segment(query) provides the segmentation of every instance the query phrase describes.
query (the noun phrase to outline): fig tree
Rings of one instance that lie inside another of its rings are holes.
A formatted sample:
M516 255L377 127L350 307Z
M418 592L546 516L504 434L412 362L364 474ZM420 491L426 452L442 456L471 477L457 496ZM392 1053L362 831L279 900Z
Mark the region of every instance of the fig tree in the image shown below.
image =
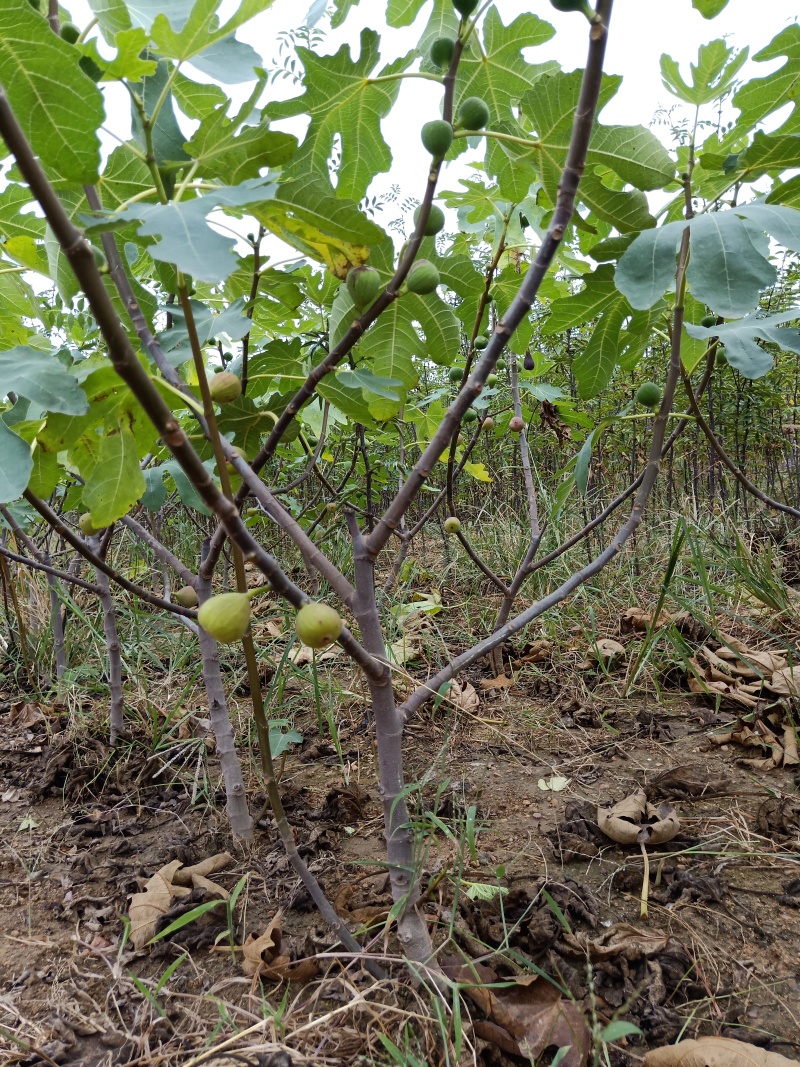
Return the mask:
M236 401L241 395L242 389L241 378L229 371L224 370L212 376L209 382L209 389L212 401L219 404L224 404Z
M62 39L71 44L75 44L80 36L80 31L79 27L70 21L61 22L59 33Z
M376 298L381 286L380 276L377 270L368 266L359 266L349 269L346 278L346 286L356 307L360 309L369 306Z
M473 96L463 100L459 106L458 113L458 124L467 131L476 131L485 127L489 121L490 116L489 107L482 98Z
M453 129L450 123L442 119L436 119L424 124L421 131L421 137L424 148L436 159L442 159L449 149L453 139Z
M475 350L480 351L484 350L488 345L490 339L483 335L479 335L473 342Z
M198 596L196 590L191 586L184 586L173 593L172 599L179 605L186 608L193 608L197 606L198 602Z
M454 516L449 516L444 520L443 527L447 534L454 534L459 532L461 528L460 520Z
M445 224L445 218L444 213L438 205L432 205L429 214L424 231L424 236L434 236L442 230ZM414 214L414 221L416 225L421 208L417 208Z
M442 69L449 67L454 52L455 42L453 39L446 37L440 37L434 40L430 50L430 58L432 63Z
M198 621L205 631L218 642L226 644L236 642L242 638L250 625L251 613L250 599L246 593L229 592L213 596L200 607L198 613Z
M439 271L430 261L422 259L415 262L410 269L406 279L406 284L409 291L419 295L424 295L434 292L440 281Z
M717 325L717 315L705 315L701 320L700 325L705 328L712 328Z
M296 633L302 643L314 649L323 649L336 641L340 635L343 627L343 622L337 611L324 603L312 603L304 605L298 612L296 619Z
M649 382L641 385L637 390L635 397L637 403L641 406L655 410L660 405L662 396L660 387L656 383Z
M448 376L451 383L456 384L460 383L463 378L463 369L454 365L449 371Z
M519 416L514 415L509 422L509 430L513 433L517 434L521 433L524 428L524 420Z

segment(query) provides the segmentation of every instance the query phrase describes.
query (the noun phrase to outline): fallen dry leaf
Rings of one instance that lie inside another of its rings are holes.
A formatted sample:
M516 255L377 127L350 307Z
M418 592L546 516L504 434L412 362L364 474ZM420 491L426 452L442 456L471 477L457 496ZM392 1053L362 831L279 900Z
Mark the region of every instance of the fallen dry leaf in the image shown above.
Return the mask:
M625 657L625 647L619 642L609 638L602 638L592 645L589 651L590 658L596 662L608 667L612 666Z
M675 1045L654 1049L646 1053L644 1060L644 1067L797 1067L798 1062L742 1041L717 1037L702 1037L698 1039L684 1040Z
M273 981L307 981L319 974L319 965L312 959L306 959L293 962L288 954L282 951L282 934L281 925L282 913L279 909L261 936L249 935L242 946L243 958L242 964L244 973L255 978L266 978Z
M498 689L506 689L511 687L515 684L513 679L508 678L505 674L501 674L497 677L492 679L484 679L479 682L479 689L482 691L488 691Z
M615 924L595 937L591 937L585 932L570 932L562 935L563 950L571 955L585 959L587 955L593 960L604 960L620 955L630 958L650 957L664 952L671 942L669 935L647 933L630 924L622 922Z
M165 865L151 877L144 887L143 892L132 895L129 908L130 928L130 940L136 950L144 947L157 932L160 920L169 910L174 900L190 896L193 888L202 888L221 899L227 899L229 894L224 888L209 880L206 876L224 867L231 862L232 857L225 852L210 857L186 869L178 859Z
M659 612L658 618L654 620L654 613L633 605L623 613L620 624L622 632L638 631L643 632L651 628L660 628L669 624L672 620L671 614L663 609Z
M507 1053L534 1061L550 1048L568 1048L561 1062L564 1067L584 1067L591 1047L591 1034L580 1007L562 996L552 983L526 975L506 988L487 988L487 984L502 981L491 968L480 964L466 964L456 958L442 960L443 969L449 978L461 984L465 993L487 1015L487 1021L475 1021L475 1032Z
M650 803L644 790L638 790L611 807L597 807L597 818L599 829L607 836L620 844L658 844L672 840L680 830L680 821L673 807L665 802L656 806Z

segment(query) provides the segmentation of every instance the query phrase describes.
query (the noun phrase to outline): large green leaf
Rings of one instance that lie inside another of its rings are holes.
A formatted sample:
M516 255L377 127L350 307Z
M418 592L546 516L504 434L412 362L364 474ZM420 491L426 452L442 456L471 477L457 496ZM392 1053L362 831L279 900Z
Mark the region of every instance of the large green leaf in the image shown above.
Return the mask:
M0 503L8 503L20 497L28 483L33 466L30 445L6 426L4 418L0 416Z
M794 252L800 248L800 212L785 206L754 202L727 211L706 213L685 222L672 222L660 227L643 231L631 244L620 260L616 274L616 285L636 309L650 308L674 282L675 254L683 231L688 225L690 232L690 258L686 278L694 297L724 317L740 317L755 309L760 291L775 280L775 269L769 258L769 243L758 236L765 232Z
M765 62L785 56L787 61L776 70L762 79L751 79L736 92L732 101L741 113L736 126L738 130L749 130L768 116L787 105L791 105L791 109L780 128L771 131L772 135L800 133L800 108L798 104L798 87L800 83L800 25L793 23L780 32L766 47L752 57L755 62Z
M155 259L173 264L179 269L202 281L217 282L224 280L237 266L233 237L221 235L208 224L207 217L211 211L221 207L234 208L266 201L274 196L276 185L263 179L251 179L233 187L222 187L201 197L165 204L134 204L117 214L115 219L140 220L138 235L143 238L154 237L158 239L155 243L147 243L148 252ZM88 228L103 229L109 224L105 221Z
M140 467L138 446L132 427L132 420L129 415L102 436L92 433L82 437L78 445L70 454L71 460L78 462L84 483L83 503L90 512L93 524L99 528L109 525L127 513L145 491L145 481Z
M718 39L699 47L697 65L691 63L692 85L688 85L681 76L678 63L671 57L665 54L661 55L661 70L663 84L672 94L684 101L697 106L713 102L725 94L733 86L738 72L747 59L749 52L747 47L736 53L734 47L727 47L723 40Z
M28 346L18 346L0 353L0 389L5 394L12 391L32 401L48 411L80 415L87 410L87 398L76 379L56 357L56 351L47 353Z
M318 56L309 49L299 48L297 52L305 67L305 94L287 101L270 103L266 110L271 118L281 119L307 113L311 119L305 138L285 171L287 178L296 178L312 173L327 179L329 162L337 136L341 141L341 157L337 167L337 195L358 201L364 196L371 181L379 173L389 170L392 160L391 153L381 133L380 120L387 116L397 98L400 82L396 80L378 81L369 79L379 61L379 34L365 28L361 35L361 52L358 60L352 60L349 45L344 45L332 56ZM414 59L413 51L381 69L378 78L403 72Z
M229 19L221 24L216 14L222 0L196 0L188 17L184 18L185 6L178 16L178 9L184 5L171 0L167 15L164 11L164 3L158 0L160 13L151 21L150 36L159 54L165 58L189 62L220 80L234 84L252 78L253 56L258 62L258 55L248 46L232 38L235 31L255 16L269 8L274 0L241 0ZM236 68L243 58L246 69ZM203 64L203 56L211 63ZM136 0L141 7L142 0Z
M270 130L265 117L258 125L239 128L240 124L226 116L224 109L220 108L205 117L189 142L184 145L189 155L199 162L199 173L208 178L224 179L227 184L235 185L246 179L257 177L262 168L279 166L287 162L295 151L297 144L296 138L286 133Z
M780 328L781 323L797 320L798 314L796 309L788 312L762 317L754 313L733 322L715 326L709 329L696 325L687 325L686 329L690 336L706 341L716 335L725 346L728 362L746 378L755 379L766 375L773 367L773 355L757 344L756 338L776 345L781 349L800 355L800 330L793 328Z
M0 3L0 81L23 129L44 166L75 184L95 182L100 162L100 144L97 131L104 119L103 97L97 87L78 66L80 52L52 32L46 19L35 13L26 1Z

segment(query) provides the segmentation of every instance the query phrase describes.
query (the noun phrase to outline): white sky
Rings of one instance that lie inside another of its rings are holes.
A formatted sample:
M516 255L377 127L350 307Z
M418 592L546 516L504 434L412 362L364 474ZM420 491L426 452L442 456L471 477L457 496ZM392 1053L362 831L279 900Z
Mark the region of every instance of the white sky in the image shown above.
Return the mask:
M615 0L605 70L625 76L618 94L602 112L602 122L648 125L658 109L677 105L676 118L690 110L667 93L660 80L659 58L665 51L678 61L686 80L699 45L721 36L737 49L749 46L751 55L766 45L785 26L798 19L798 0L731 0L719 18L707 22L691 7L691 0ZM434 83L413 79L402 82L398 103L383 131L395 158L391 174L378 176L369 194L386 192L392 184L400 185L402 198L422 196L428 159L417 133L423 122L438 116L442 89ZM331 32L326 18L316 25L327 30L322 52L333 53L346 41L357 56L361 29L368 25L382 33L381 58L385 62L414 48L427 22L431 4L426 2L412 26L386 30L384 20L385 0L361 0L341 27ZM525 55L532 63L554 58L568 71L585 63L588 26L580 15L558 13L547 0L534 0L524 5L515 0L495 0L505 25L523 10L529 10L555 25L556 37ZM278 32L301 26L311 0L277 0L270 9L242 28L237 35L261 53L268 68L276 65ZM126 137L129 127L127 94L119 86L108 90L108 124L120 135ZM452 189L467 172L464 160L474 156L461 158L444 170L439 188ZM738 78L761 77L780 66L784 60L756 63L748 60ZM280 78L268 89L275 99L297 96L303 88ZM87 0L74 0L67 4L80 27L92 17ZM237 7L237 0L223 0L220 12L223 18ZM384 226L398 213L390 207L376 217ZM300 134L304 128L295 121L276 125ZM652 131L668 142L670 135L664 126L655 126ZM247 96L247 86L233 87L236 100Z

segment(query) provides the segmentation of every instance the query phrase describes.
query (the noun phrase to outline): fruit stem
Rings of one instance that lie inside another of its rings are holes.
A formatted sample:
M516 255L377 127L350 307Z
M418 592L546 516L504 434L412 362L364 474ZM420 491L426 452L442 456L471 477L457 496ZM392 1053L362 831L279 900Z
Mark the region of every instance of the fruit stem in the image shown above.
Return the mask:
M391 82L405 79L414 78L428 80L443 84L444 80L444 76L426 72L419 71L417 72L405 72L388 75L383 75L372 78L364 79L364 83L368 85L372 85L380 83Z
M454 127L454 139L468 137L478 137L483 136L511 143L516 143L524 146L529 149L534 148L541 148L541 141L528 139L505 133L482 129L483 130L465 130Z

